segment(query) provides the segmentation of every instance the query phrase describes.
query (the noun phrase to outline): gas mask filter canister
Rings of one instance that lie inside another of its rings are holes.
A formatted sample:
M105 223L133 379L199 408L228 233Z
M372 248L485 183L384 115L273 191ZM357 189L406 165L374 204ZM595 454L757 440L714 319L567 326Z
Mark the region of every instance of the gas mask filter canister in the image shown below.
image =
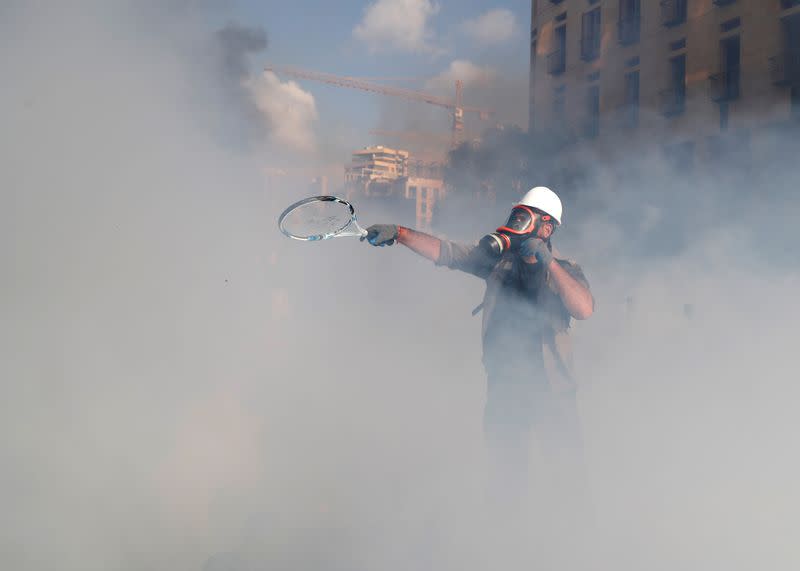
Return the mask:
M536 230L536 214L531 208L521 205L513 208L506 224L500 227L494 232L486 235L480 240L479 245L491 255L498 257L507 251L513 251Z

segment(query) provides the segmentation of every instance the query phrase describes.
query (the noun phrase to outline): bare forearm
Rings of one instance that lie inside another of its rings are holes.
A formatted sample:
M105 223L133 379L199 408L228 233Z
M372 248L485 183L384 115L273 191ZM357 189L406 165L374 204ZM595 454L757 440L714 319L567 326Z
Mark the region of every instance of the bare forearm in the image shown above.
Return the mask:
M589 290L565 270L560 264L553 260L549 265L550 274L554 284L566 308L573 317L580 320L587 319L592 315L594 308L594 300Z
M437 238L431 235L411 229L405 227L399 226L398 231L397 241L410 249L416 253L435 262L439 260L441 249L441 241Z

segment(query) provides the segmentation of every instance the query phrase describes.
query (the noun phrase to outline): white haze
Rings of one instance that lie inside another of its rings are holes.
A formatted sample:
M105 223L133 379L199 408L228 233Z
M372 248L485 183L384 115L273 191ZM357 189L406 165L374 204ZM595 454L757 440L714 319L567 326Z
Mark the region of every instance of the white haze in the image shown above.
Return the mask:
M314 245L287 241L276 232L275 220L282 207L306 190L277 184L261 170L274 156L268 133L252 132L252 103L217 71L214 15L189 2L85 2L81 7L7 2L1 12L2 112L0 255L3 270L0 381L2 394L0 567L11 569L366 569L535 567L550 560L553 543L520 529L527 547L501 555L483 512L484 463L480 422L484 395L478 320L469 314L483 293L479 280L440 269L400 248L374 249L347 238ZM582 381L580 401L599 530L588 541L566 534L558 539L599 569L793 569L800 564L795 538L800 464L793 446L798 391L793 370L798 272L787 222L797 207L788 174L773 182L775 222L744 227L747 193L734 193L742 208L723 207L728 186L686 189L704 197L705 228L667 257L632 251L625 239L632 223L613 210L621 196L659 220L675 215L679 201L647 199L672 187L626 188L599 194L594 211L569 202L559 245L584 266L598 301L597 314L574 329ZM461 230L474 239L499 224L488 213ZM366 224L396 215L364 207ZM695 228L676 221L675 235Z

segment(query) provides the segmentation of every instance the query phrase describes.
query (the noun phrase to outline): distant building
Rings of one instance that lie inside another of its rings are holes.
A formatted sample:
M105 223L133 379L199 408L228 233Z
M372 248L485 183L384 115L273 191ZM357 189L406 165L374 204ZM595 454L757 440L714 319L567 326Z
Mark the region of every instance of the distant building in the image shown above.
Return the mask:
M351 191L360 193L366 196L382 196L387 197L396 192L397 181L408 177L408 170L409 152L381 146L365 148L352 154L352 163L345 167L345 184L349 192Z
M655 147L679 169L691 169L698 163L713 165L716 160L743 164L773 152L773 135L796 123L800 115L800 0L532 0L532 11L529 104L529 131L534 134L561 135L579 148L591 148L600 157L612 157L617 150Z
M416 227L423 229L430 229L436 205L445 195L442 168L440 164L424 162L412 159L408 151L374 145L353 153L351 163L345 167L345 187L348 200L357 197L414 201Z

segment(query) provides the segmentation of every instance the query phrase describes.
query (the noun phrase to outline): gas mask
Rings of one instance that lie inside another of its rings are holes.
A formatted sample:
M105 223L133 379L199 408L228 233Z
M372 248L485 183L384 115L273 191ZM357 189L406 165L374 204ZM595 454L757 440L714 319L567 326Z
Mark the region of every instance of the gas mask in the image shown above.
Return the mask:
M552 217L524 205L518 205L513 208L506 224L500 227L494 232L486 235L480 240L479 245L492 255L498 257L505 252L517 250L520 244L530 237L535 236L539 226L539 221L549 222Z

